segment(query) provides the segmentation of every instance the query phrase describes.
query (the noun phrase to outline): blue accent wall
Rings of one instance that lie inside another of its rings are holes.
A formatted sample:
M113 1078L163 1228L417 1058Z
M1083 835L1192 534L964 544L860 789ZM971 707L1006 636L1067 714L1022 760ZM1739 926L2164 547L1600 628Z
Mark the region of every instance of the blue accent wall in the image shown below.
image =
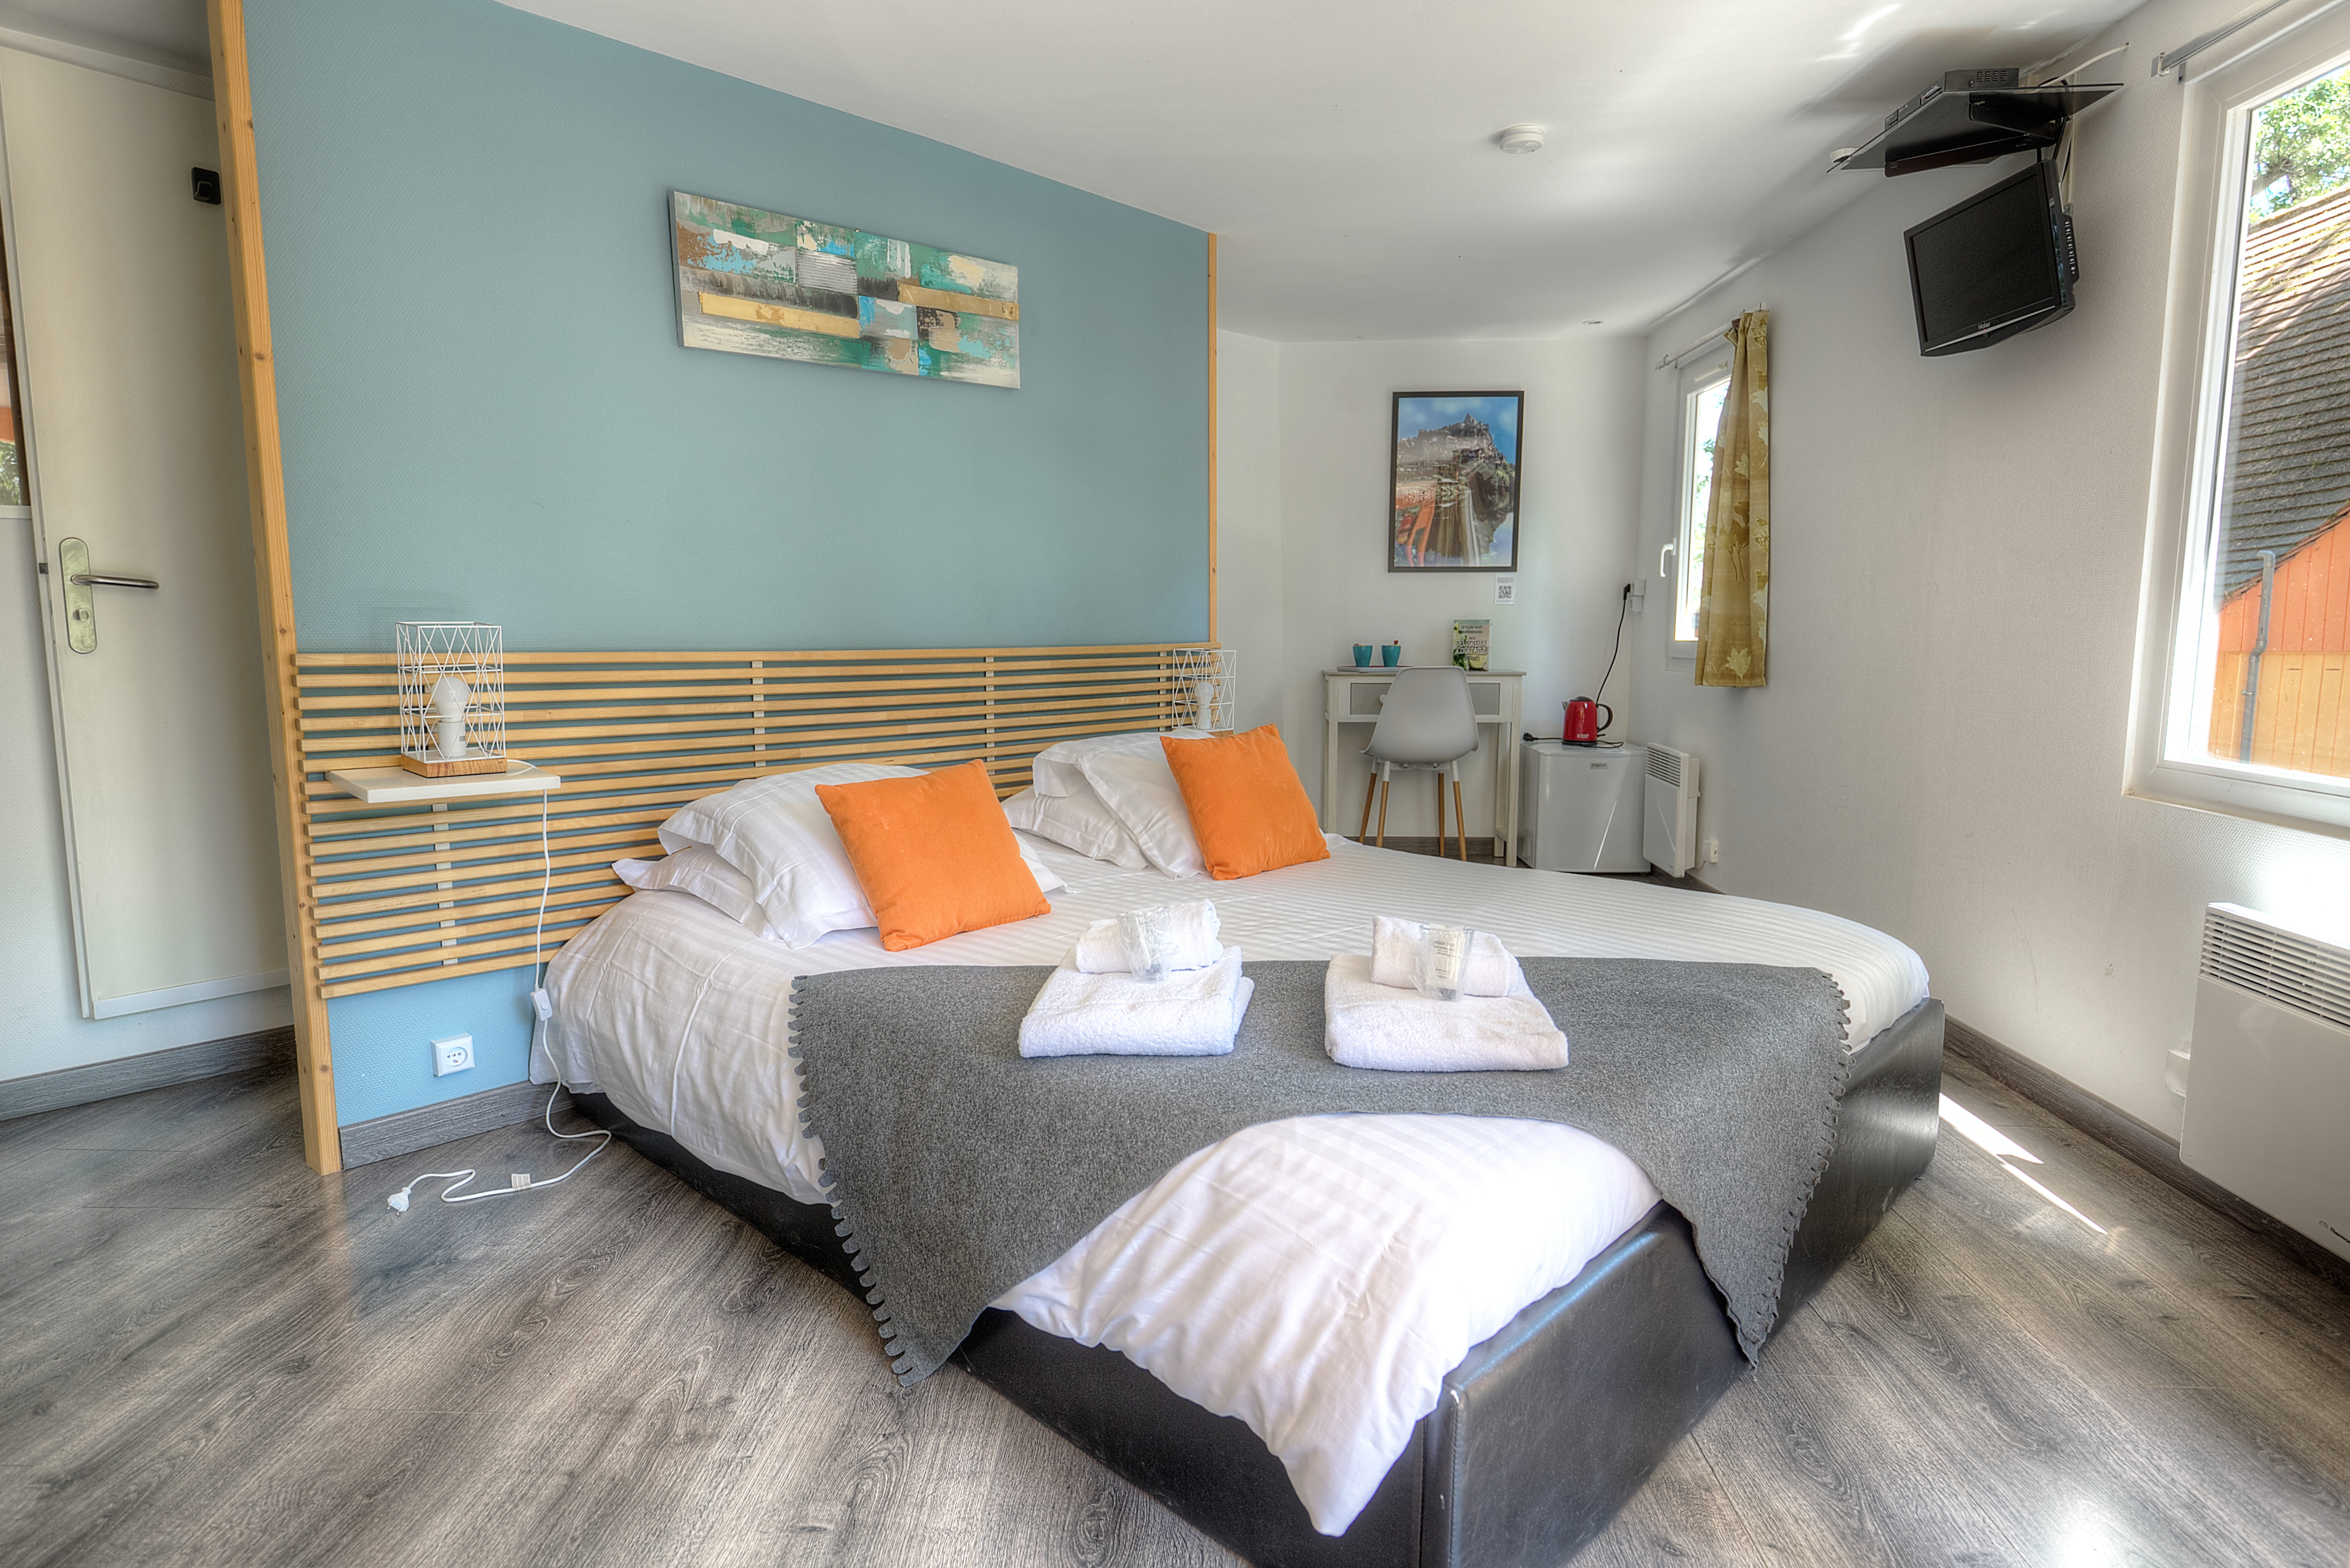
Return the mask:
M529 994L536 981L534 968L518 968L333 999L328 1003L338 1122L346 1125L524 1080L527 1076L532 1013ZM474 1068L436 1079L432 1071L430 1042L464 1033L474 1037Z
M296 617L306 651L385 649L400 618L497 621L511 649L829 648L1116 642L1203 638L1207 628L1207 236L1197 231L949 147L482 0L246 0ZM677 189L1007 261L1020 268L1022 389L1005 390L681 348L665 203ZM520 1077L528 981L521 972L338 1000L329 1006L341 1121L360 1120ZM469 1028L482 1066L435 1081L426 1041Z

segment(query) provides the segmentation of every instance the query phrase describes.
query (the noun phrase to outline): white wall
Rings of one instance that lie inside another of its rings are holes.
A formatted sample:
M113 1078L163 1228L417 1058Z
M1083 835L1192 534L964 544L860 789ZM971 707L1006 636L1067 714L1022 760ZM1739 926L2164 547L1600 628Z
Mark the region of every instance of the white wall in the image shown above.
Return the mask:
M2233 0L2164 0L2125 19L2098 47L2133 42L2095 74L2128 86L2081 123L2074 206L2084 276L2072 317L1984 351L1929 361L1918 355L1901 242L1902 230L2010 171L2008 165L1873 181L1876 188L1787 248L1653 329L1647 365L1752 303L1772 307L1773 535L1771 685L1752 691L1699 690L1667 655L1668 618L1653 611L1640 625L1635 682L1644 733L1697 753L1705 769L1700 833L1721 837L1721 861L1700 873L1723 890L1820 907L1887 929L1919 950L1953 1014L2148 1122L2176 1131L2180 1116L2161 1081L2167 1053L2189 1036L2201 907L2219 898L2276 910L2309 905L2350 879L2350 843L2123 797L2123 750L2132 682L2179 129L2178 84L2147 78L2147 57L2231 17ZM1671 372L1649 371L1639 558L1651 563L1674 527L1677 410Z
M1283 618L1284 548L1280 486L1281 345L1242 335L1219 331L1217 383L1219 632L1222 642L1238 652L1239 696L1234 727L1243 730L1283 720L1281 702L1285 639Z
M36 579L28 521L0 517L0 829L12 851L0 858L0 948L7 983L0 988L0 1081L281 1026L291 1020L286 988L106 1020L80 1018L46 667L42 656Z
M1289 344L1280 351L1283 660L1278 722L1309 792L1319 793L1324 744L1322 670L1349 660L1351 644L1402 639L1405 663L1447 663L1454 618L1490 618L1492 667L1526 670L1524 729L1555 737L1565 699L1594 691L1606 669L1623 585L1630 579L1640 440L1638 341L1593 337L1564 341L1415 341ZM1492 604L1492 574L1390 574L1385 556L1392 392L1427 389L1524 389L1521 549L1515 605ZM1432 837L1436 824L1432 780L1419 774L1397 784L1388 821L1390 834ZM1492 833L1491 741L1463 767L1471 834ZM1350 834L1358 821L1367 773L1350 754L1337 788L1338 826ZM1617 736L1636 729L1624 668L1607 694L1617 711ZM1368 731L1352 727L1341 736L1342 752L1358 751Z

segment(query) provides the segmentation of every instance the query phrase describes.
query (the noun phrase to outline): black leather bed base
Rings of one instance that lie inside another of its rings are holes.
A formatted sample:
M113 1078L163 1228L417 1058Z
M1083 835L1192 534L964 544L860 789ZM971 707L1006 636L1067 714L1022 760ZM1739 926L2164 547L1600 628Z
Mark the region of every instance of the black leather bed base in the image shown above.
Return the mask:
M1564 1287L1532 1304L1448 1375L1440 1398L1365 1511L1342 1538L1315 1534L1280 1464L1243 1424L1186 1401L1115 1351L1048 1335L1008 1313L986 1312L955 1358L970 1371L1243 1557L1268 1568L1547 1568L1565 1562L1599 1531L1745 1367L1719 1298L1699 1264L1685 1220L1661 1203ZM1929 998L1857 1051L1841 1110L1837 1145L1796 1236L1782 1290L1781 1322L1811 1297L1932 1158L1938 1125L1944 1011ZM582 1111L862 1299L827 1210L708 1167L668 1136L635 1126L598 1094L576 1096Z

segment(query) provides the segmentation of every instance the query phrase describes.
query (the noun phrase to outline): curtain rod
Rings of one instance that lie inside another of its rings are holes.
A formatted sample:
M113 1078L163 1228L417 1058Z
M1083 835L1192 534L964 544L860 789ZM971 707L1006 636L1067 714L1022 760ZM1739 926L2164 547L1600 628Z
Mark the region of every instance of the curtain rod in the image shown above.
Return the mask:
M1740 316L1734 316L1701 337L1682 349L1659 359L1655 368L1659 369L1676 365L1725 337L1737 324ZM1758 305L1750 308L1760 309L1766 307Z
M2182 83L2186 78L2184 65L2189 59L2284 6L2291 0L2273 0L2268 5L2200 36L2178 47L2155 55L2150 64L2150 74L2156 78L2177 70ZM2206 69L2205 75L2231 64L2256 49L2275 42L2338 7L2344 0L2329 0Z
M1655 368L1661 369L1678 365L1680 361L1696 354L1715 343L1725 340L1728 333L1736 325L1734 317L1714 328L1704 337L1682 349L1659 359Z

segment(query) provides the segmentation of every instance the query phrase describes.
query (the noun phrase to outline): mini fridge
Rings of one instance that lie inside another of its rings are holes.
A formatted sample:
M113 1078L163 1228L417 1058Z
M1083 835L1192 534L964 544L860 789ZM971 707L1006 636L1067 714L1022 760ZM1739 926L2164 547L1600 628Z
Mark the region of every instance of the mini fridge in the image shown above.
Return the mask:
M1642 837L1647 747L1634 743L1614 748L1567 745L1553 740L1521 744L1521 861L1538 869L1586 872L1642 872L1648 869Z

